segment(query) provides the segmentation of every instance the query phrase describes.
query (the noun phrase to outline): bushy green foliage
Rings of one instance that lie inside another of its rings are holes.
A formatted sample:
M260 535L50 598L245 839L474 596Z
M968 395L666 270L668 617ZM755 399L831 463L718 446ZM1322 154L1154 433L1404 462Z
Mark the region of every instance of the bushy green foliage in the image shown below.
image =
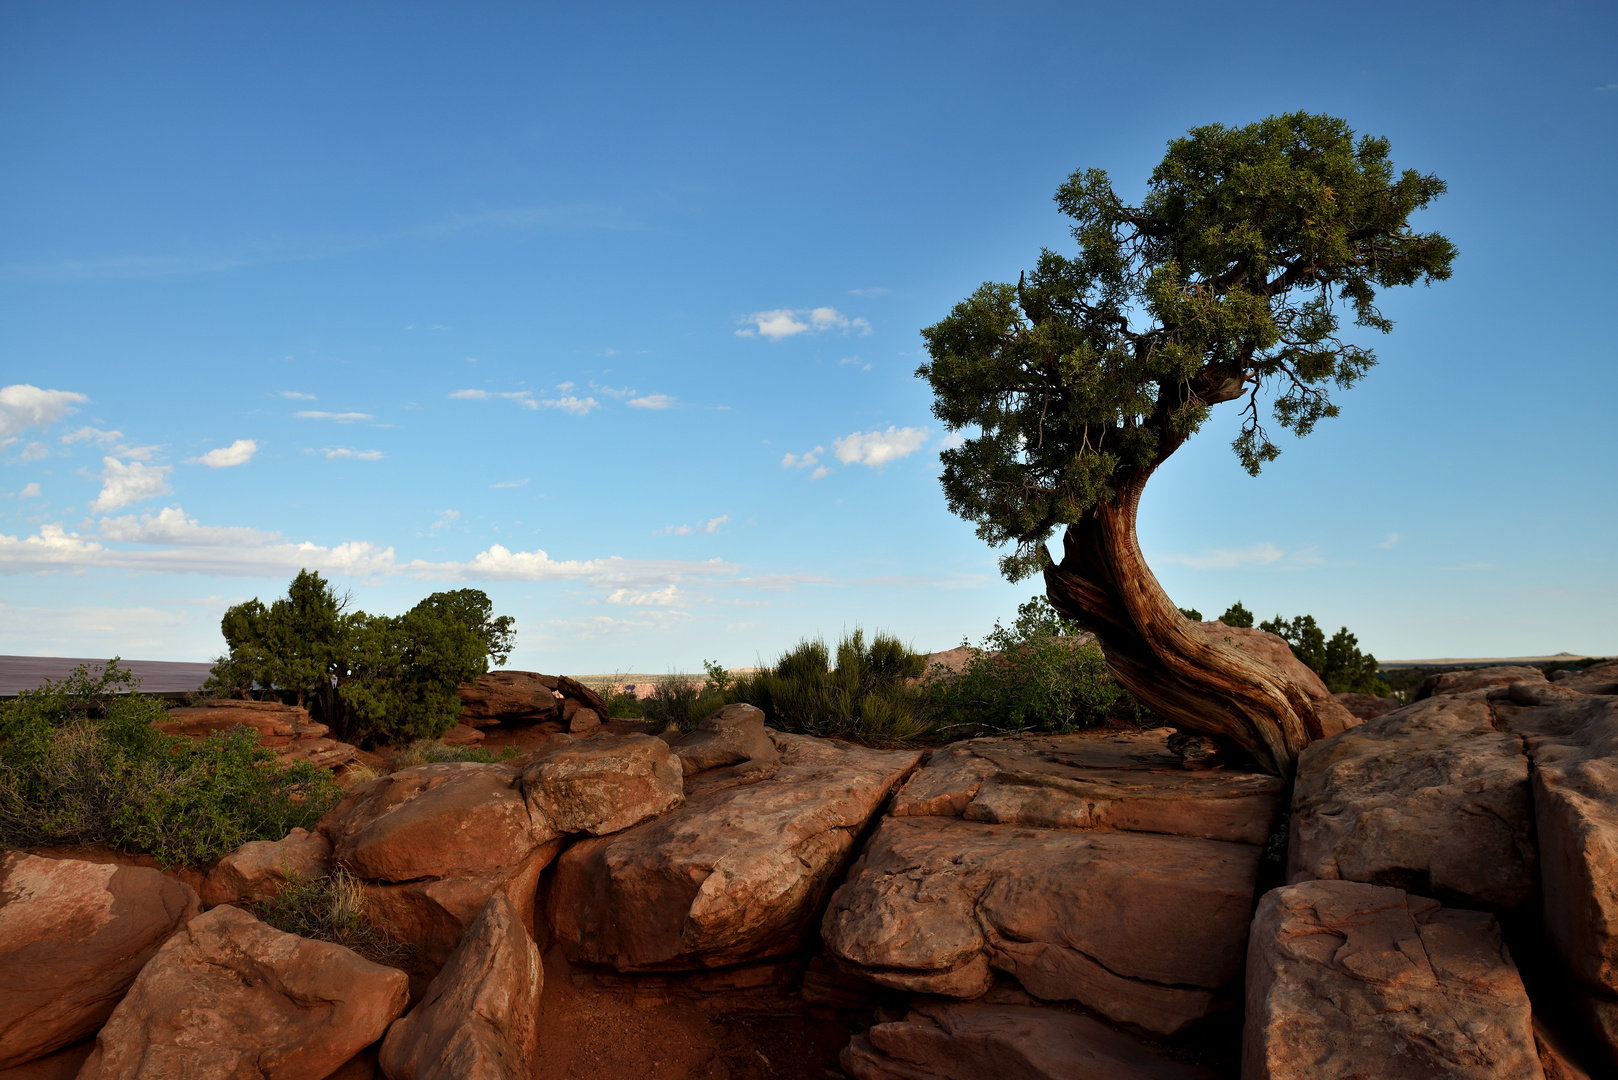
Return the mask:
M1360 652L1356 636L1343 627L1328 640L1311 615L1300 615L1288 621L1278 614L1274 619L1261 622L1258 629L1283 637L1296 657L1319 676L1332 693L1362 693L1386 696L1389 690L1387 683L1378 677L1378 663L1374 655Z
M1254 615L1238 600L1230 606L1217 620L1230 627L1237 628L1252 628L1254 624Z
M713 683L688 706L695 720L728 702L747 702L765 711L771 725L785 731L849 737L877 743L907 742L926 735L931 726L923 716L920 693L909 683L923 674L926 659L892 636L879 632L867 639L862 629L841 636L834 653L823 639L806 639L782 655L774 666L729 678L722 692Z
M606 705L606 717L616 719L644 719L644 712L640 699L633 693L625 691L616 683L595 687Z
M319 719L349 741L401 742L438 736L452 728L462 708L455 687L486 674L491 660L501 666L512 649L513 621L509 616L494 617L488 596L480 590L465 589L432 594L401 616L375 616L346 610L347 604L318 573L303 570L290 583L287 596L266 606L256 599L229 608L220 625L230 651L216 666L208 688L220 694L284 693L310 705Z
M704 694L704 688L685 675L671 673L656 681L651 694L640 700L639 705L643 718L661 729L672 726L689 731L706 712L694 715L698 702L705 700L712 705L710 712L728 703L722 695Z
M1017 284L988 282L923 333L930 360L917 371L934 389L934 413L947 429L969 437L941 454L946 502L992 546L1014 545L1001 570L1015 581L1049 562L1044 544L1052 530L1138 486L1207 421L1214 405L1243 398L1243 423L1233 446L1241 465L1254 475L1280 452L1261 424L1260 399L1268 396L1276 423L1301 437L1338 411L1330 390L1349 388L1376 363L1372 352L1340 336L1339 310L1348 306L1358 326L1386 333L1392 324L1376 305L1377 290L1448 278L1455 250L1443 235L1412 232L1408 219L1446 190L1438 177L1394 169L1387 140L1357 134L1340 118L1296 112L1236 128L1209 124L1171 142L1138 207L1125 204L1101 169L1076 170L1054 196L1060 211L1071 219L1077 250L1071 258L1046 249Z
M1199 622L1203 621L1201 612L1197 609L1180 607L1178 610L1184 617L1190 620Z
M1017 619L1009 629L997 622L959 674L933 672L925 685L929 714L940 732L952 738L981 732L1031 730L1064 732L1112 721L1139 722L1146 714L1109 675L1103 654L1094 644L1082 641L1042 595L1020 606Z
M370 920L363 883L340 867L330 875L305 879L293 873L273 898L252 905L254 914L273 928L302 937L340 944L375 962L397 967L405 963L414 951L410 946L395 939Z
M99 671L82 666L67 678L24 693L0 711L0 845L17 846L103 843L151 854L166 865L204 863L254 839L281 839L291 828L312 826L335 802L340 792L330 773L305 763L282 764L271 751L257 746L257 732L244 728L214 734L200 743L156 731L152 726L167 719L163 702L135 693L136 680L114 660Z

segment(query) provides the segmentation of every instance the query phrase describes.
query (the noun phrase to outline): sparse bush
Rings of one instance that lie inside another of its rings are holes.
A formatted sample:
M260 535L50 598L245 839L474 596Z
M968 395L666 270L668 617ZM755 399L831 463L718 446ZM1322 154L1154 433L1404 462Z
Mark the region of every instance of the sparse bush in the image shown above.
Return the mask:
M305 879L293 873L275 897L252 905L254 914L264 922L276 929L303 937L331 942L347 947L369 960L392 966L403 966L413 951L410 946L395 939L371 922L363 883L340 867L330 875Z
M1069 731L1113 721L1137 723L1149 715L1110 677L1102 651L1092 643L1081 641L1042 595L1020 606L1017 619L1009 629L998 622L979 648L974 648L961 673L933 671L924 685L929 714L941 732L953 739L987 731Z
M619 682L613 682L594 687L601 696L606 705L606 717L617 719L644 719L644 713L640 699L635 694L625 691Z
M639 702L643 718L661 729L673 724L683 730L691 730L706 712L695 713L699 702L706 701L711 704L710 712L726 703L723 699L704 694L703 688L686 676L671 673L658 680L651 694Z
M152 725L167 719L163 702L135 693L136 680L113 659L101 672L82 666L65 679L24 693L0 711L0 845L19 846L103 843L151 854L165 865L206 863L253 839L281 839L291 828L312 826L341 794L329 772L305 763L282 764L274 753L257 745L258 733L245 727L214 734L200 743L156 731Z
M390 763L393 771L428 764L450 762L465 762L490 763L511 758L521 753L517 747L509 746L503 749L498 756L490 749L480 746L449 746L438 740L422 740L412 741L396 753Z
M699 716L730 702L746 702L762 709L773 726L787 731L852 737L879 743L908 742L927 734L931 727L922 714L920 694L909 683L924 673L925 658L889 635L877 632L867 644L863 630L857 629L840 638L834 659L824 640L805 640L782 656L774 667L732 678L722 694L714 693L698 699L691 708Z

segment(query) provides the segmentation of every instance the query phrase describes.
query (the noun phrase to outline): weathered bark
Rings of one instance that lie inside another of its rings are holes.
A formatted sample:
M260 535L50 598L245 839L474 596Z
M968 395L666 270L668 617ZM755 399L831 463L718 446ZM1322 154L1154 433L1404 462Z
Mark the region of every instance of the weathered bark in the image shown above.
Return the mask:
M1310 698L1284 673L1243 650L1208 637L1198 624L1186 619L1166 595L1141 554L1136 536L1137 509L1148 473L1142 471L1119 488L1113 502L1096 504L1081 521L1066 528L1062 561L1045 568L1047 596L1058 611L1095 634L1116 679L1139 700L1178 726L1231 740L1249 752L1265 769L1290 777L1300 750L1324 733Z

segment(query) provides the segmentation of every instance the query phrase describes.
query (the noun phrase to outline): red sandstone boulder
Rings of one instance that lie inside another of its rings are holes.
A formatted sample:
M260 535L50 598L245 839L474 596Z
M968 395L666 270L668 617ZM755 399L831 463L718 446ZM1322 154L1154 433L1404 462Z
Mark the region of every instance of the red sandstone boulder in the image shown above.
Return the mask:
M689 776L712 769L756 761L760 767L777 764L780 756L765 729L765 714L753 705L739 703L726 706L704 718L694 730L676 739L673 744L685 776Z
M616 832L680 806L685 801L680 761L673 759L665 741L646 735L600 735L570 742L527 765L522 775L522 786L534 832L543 839L584 831L597 836Z
M1264 844L1274 825L1284 784L1279 777L1220 769L1188 771L1168 745L1172 728L1122 734L1091 732L1069 735L1031 735L963 741L938 750L895 796L892 812L896 817L957 816L975 821L1046 828L1113 829Z
M531 672L501 670L485 674L474 683L462 683L456 690L462 704L461 721L473 726L488 726L504 720L529 723L560 719L563 700L557 695L555 678Z
M1397 889L1343 881L1311 881L1270 891L1262 898L1253 925L1247 965L1247 1011L1244 1033L1242 1080L1324 1080L1331 1077L1374 1077L1378 1080L1542 1078L1527 996L1492 915L1448 908Z
M1370 694L1356 693L1335 693L1332 698L1346 709L1361 722L1373 719L1400 707L1402 703L1397 699Z
M282 841L251 841L223 858L210 870L202 890L203 901L210 907L222 904L248 904L267 900L277 894L291 876L307 881L326 876L332 870L332 845L326 836L299 828L293 830Z
M1241 970L1259 850L1255 845L1127 832L1037 829L934 817L886 818L831 901L821 928L827 954L878 985L961 998L974 998L990 988L994 968L1012 974L1035 998L1081 1003L1125 1028L1169 1035L1216 1010L1219 993Z
M1454 696L1475 691L1519 682L1546 683L1544 673L1538 668L1516 665L1503 665L1494 667L1470 669L1433 675L1419 684L1412 695L1412 701L1420 701L1430 697Z
M524 1080L531 1076L537 1037L536 1023L543 978L539 952L511 901L498 895L489 900L419 1004L389 1029L377 1061L389 1080Z
M919 1004L901 1021L876 1024L854 1039L841 1055L841 1065L856 1080L1214 1080L1212 1071L1174 1061L1162 1051L1083 1014L1032 1005L928 1002Z
M431 877L463 876L521 864L546 838L534 835L515 766L459 762L431 764L402 770L353 787L317 828L333 842L336 861L363 879L399 882Z
M1538 896L1538 865L1528 763L1520 737L1495 730L1488 702L1475 697L1439 697L1401 708L1328 740L1312 743L1299 757L1291 818L1288 880L1340 879L1392 886L1466 906L1509 910L1523 907Z
M611 965L625 971L715 967L791 953L812 929L824 897L850 859L856 837L916 762L917 753L880 751L810 737L776 734L773 741L781 760L775 770L716 769L687 780L685 806L615 834L579 841L562 855L548 893L548 915L555 937L572 960Z
M37 857L13 851L0 860L0 1070L32 1061L95 1033L106 1021L144 965L176 930L199 912L196 892L152 869Z
M80 1074L81 1080L146 1077L226 1078L253 1077L265 1080L324 1080L382 1034L408 1003L408 978L403 972L368 962L344 947L279 932L228 904L198 916L168 941L146 965L97 1038L97 1045Z

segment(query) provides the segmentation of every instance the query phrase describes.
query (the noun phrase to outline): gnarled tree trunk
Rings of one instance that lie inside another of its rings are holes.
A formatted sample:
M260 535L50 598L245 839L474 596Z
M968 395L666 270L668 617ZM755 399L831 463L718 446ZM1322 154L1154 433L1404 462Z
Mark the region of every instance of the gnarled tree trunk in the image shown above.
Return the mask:
M1301 749L1324 734L1313 700L1283 672L1227 640L1210 639L1200 625L1185 618L1167 596L1143 558L1136 537L1137 509L1149 472L1142 470L1119 487L1113 502L1096 504L1079 523L1067 526L1062 562L1045 567L1047 597L1057 610L1095 634L1115 677L1140 701L1183 728L1231 740L1245 749L1266 769L1289 777Z

